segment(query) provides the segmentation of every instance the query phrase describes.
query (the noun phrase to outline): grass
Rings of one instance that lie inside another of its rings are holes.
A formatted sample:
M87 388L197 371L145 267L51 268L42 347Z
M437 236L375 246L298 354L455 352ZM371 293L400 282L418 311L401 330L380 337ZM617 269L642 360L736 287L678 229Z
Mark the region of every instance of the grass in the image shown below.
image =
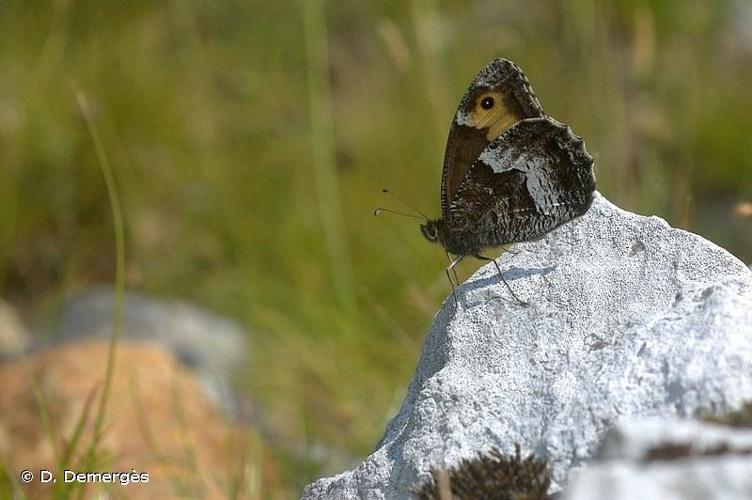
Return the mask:
M107 364L96 414L92 440L84 454L86 462L93 461L102 436L112 384L112 379L116 361L117 345L122 326L122 310L125 286L125 243L123 217L121 206L114 176L92 112L85 94L80 90L76 90L76 100L80 111L86 123L87 129L91 137L103 178L105 182L115 236L115 265L113 311L112 326L108 349ZM68 464L64 461L61 465L60 470L64 470ZM71 449L75 446L77 439L73 439Z
M107 364L96 411L92 438L81 454L80 470L94 470L99 460L99 446L107 416L107 405L109 400L116 357L116 352L122 319L122 307L125 285L125 243L122 212L115 180L96 124L93 118L88 101L84 93L78 89L76 93L76 102L85 122L94 146L101 171L105 183L115 237L115 293L113 310L112 329L109 342ZM61 453L58 449L59 437L56 432L55 424L50 421L47 403L33 375L26 365L25 354L20 354L28 382L38 408L45 438L51 443L57 465L57 477L63 477L63 472L71 466L74 454L81 443L81 438L93 405L95 393L83 396L86 400L79 419L71 436L65 436L65 448ZM3 465L3 472L0 476L1 489L14 497L25 497L24 491L15 478L15 471L7 471ZM82 494L78 491L79 485L60 482L53 487L52 495L56 498L69 498Z
M265 448L282 463L287 486L294 492L320 474L339 470L369 452L401 400L432 316L451 290L443 274L444 254L423 240L415 224L406 219L371 216L385 186L431 215L436 215L444 141L453 110L474 73L492 57L504 56L522 65L547 112L574 127L596 158L599 190L626 209L655 214L716 241L747 262L752 261L752 220L732 215L735 203L752 199L752 150L748 118L752 112L752 52L741 44L744 31L732 2L544 0L535 4L424 0L344 3L207 1L121 2L7 0L0 8L0 293L33 321L42 319L68 292L98 281L112 282L119 261L108 191L102 188L101 163L69 82L83 87L104 144L122 205L125 286L156 295L185 298L242 321L253 334L253 362L237 389L252 396L264 413Z
M340 307L352 308L354 298L351 266L344 227L344 222L335 162L334 137L334 129L328 70L329 66L325 4L320 0L300 0L307 52L307 85L309 93L311 141L313 170L317 197L318 215L323 231L323 242L328 259L329 276Z

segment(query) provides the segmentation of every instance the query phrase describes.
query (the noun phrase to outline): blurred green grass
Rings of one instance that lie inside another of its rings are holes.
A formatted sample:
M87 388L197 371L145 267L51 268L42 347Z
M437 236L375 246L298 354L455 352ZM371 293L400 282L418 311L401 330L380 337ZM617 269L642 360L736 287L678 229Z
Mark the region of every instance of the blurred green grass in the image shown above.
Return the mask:
M445 136L455 107L474 73L493 57L506 57L522 65L547 112L582 134L596 159L599 190L626 209L659 216L711 239L749 263L752 259L752 220L733 215L735 204L752 199L752 46L743 44L752 22L740 14L744 2L551 0L516 2L412 0L372 2L148 1L5 0L0 7L0 291L32 319L42 317L67 291L114 277L114 238L107 197L94 150L76 106L74 88L80 87L88 96L120 189L126 226L127 286L155 294L187 298L241 320L254 334L253 364L238 387L258 400L269 426L266 449L285 464L286 480L293 491L325 471L330 472L369 452L400 401L434 312L449 292L441 249L426 243L409 219L372 217L374 207L390 203L379 196L385 186L436 216ZM467 263L464 275L479 266Z

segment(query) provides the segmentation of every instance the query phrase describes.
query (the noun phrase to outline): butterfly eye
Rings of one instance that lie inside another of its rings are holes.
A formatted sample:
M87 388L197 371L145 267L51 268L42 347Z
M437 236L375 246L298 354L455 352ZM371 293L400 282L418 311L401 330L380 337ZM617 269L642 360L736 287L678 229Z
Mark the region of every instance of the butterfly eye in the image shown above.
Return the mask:
M491 97L487 97L482 100L480 104L483 109L487 110L491 109L494 105L495 103L493 98Z

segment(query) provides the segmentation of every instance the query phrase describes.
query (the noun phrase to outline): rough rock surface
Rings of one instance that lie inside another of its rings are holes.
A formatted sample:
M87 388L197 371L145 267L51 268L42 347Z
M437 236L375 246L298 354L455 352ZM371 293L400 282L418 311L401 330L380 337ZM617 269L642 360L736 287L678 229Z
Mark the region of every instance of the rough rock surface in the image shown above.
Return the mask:
M747 266L721 248L692 233L672 228L660 218L639 216L620 209L598 194L588 214L555 230L540 241L517 245L514 260L501 259L506 279L527 306L513 300L490 264L484 267L458 289L459 306L450 297L436 317L402 407L389 424L375 451L353 470L312 483L302 494L307 499L370 498L408 498L414 485L427 479L430 468L448 466L493 446L510 453L518 442L526 452L550 458L557 488L564 484L571 470L589 461L605 431L623 418L634 416L690 416L699 408L717 411L736 408L752 396L752 274Z
M596 455L594 463L574 473L571 483L564 496L564 500L630 499L661 500L677 498L686 499L752 499L752 429L739 429L694 421L661 420L653 418L630 421L619 425L607 432L602 445Z
M236 414L238 404L231 388L231 377L247 363L249 351L247 333L236 323L193 305L182 301L156 299L134 292L126 292L123 303L121 338L157 344L172 354L186 367L198 376L205 390L228 411ZM73 297L64 304L55 320L48 325L44 331L36 332L35 337L49 339L55 342L76 341L92 337L109 338L111 333L114 298L114 289L109 286L95 286Z

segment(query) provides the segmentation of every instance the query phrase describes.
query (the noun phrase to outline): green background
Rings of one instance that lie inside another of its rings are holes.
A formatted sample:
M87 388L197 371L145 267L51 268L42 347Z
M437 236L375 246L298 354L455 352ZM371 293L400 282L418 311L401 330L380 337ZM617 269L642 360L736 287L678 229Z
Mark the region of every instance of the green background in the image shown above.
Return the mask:
M752 220L734 208L752 198L752 9L743 2L675 0L409 1L148 1L4 0L0 6L0 293L34 323L53 311L67 293L97 282L112 282L115 259L112 221L107 194L90 136L76 105L76 90L87 96L114 172L125 214L127 287L160 296L184 298L237 319L252 332L252 363L236 385L261 408L265 459L279 463L283 486L267 489L265 496L296 495L307 481L341 469L369 452L399 405L433 315L450 292L442 249L424 241L413 219L372 215L376 206L400 207L379 193L386 186L432 216L438 216L440 173L447 130L456 106L474 74L492 57L510 58L524 69L546 111L581 134L595 159L599 191L622 208L656 216L715 241L748 263L752 260ZM461 266L461 279L480 266L472 261Z

